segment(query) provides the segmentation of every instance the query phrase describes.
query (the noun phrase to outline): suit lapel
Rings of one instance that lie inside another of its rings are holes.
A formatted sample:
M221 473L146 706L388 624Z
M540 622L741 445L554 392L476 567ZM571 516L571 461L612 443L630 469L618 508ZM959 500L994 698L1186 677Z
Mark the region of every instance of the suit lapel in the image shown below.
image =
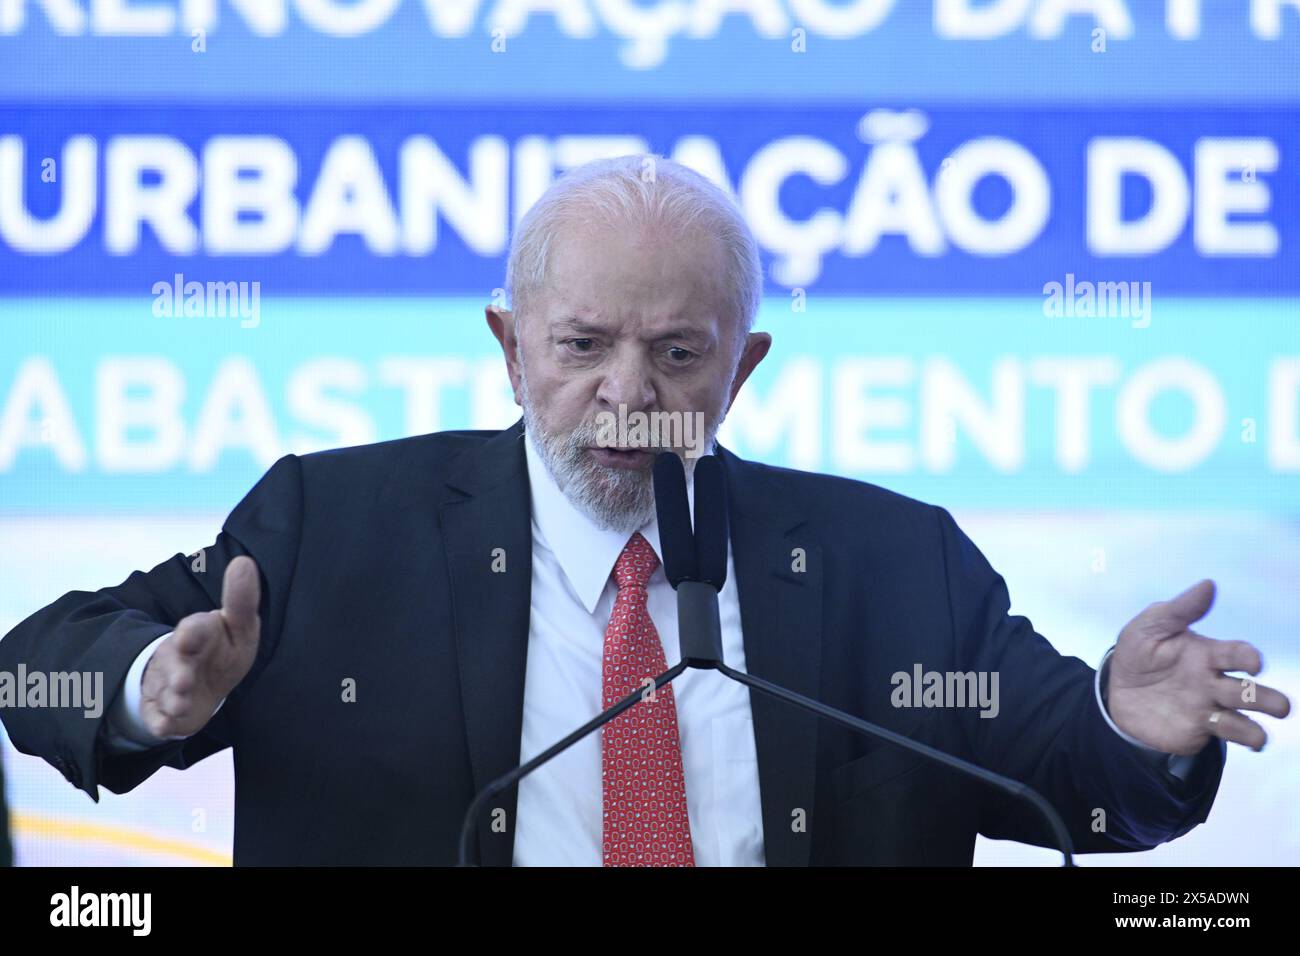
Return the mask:
M749 673L810 697L820 697L822 602L821 548L806 531L796 501L776 485L773 473L720 449L727 479L731 539L747 667ZM807 866L809 861L815 781L818 718L756 692L750 692L758 762L766 862L770 866ZM805 828L796 829L801 810Z
M448 491L438 510L450 581L465 725L475 793L517 764L519 759L530 608L532 549L529 488L522 438L522 426L519 422L466 455L448 480ZM493 832L491 811L478 821L482 864L492 866L511 865L516 818L517 787L499 797L505 816L505 831Z

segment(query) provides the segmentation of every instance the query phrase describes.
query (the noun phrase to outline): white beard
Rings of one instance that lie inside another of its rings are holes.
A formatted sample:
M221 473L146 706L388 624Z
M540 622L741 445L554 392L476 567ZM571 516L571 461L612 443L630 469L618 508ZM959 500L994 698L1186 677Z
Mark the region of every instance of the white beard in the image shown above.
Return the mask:
M568 434L554 434L548 431L537 413L520 363L520 387L525 429L556 485L570 502L600 528L629 535L643 527L655 516L655 501L652 470L614 468L601 465L593 459L588 449L599 444L600 431L595 422L582 422ZM708 424L703 448L711 449L720 420ZM684 465L689 479L698 458L684 458Z

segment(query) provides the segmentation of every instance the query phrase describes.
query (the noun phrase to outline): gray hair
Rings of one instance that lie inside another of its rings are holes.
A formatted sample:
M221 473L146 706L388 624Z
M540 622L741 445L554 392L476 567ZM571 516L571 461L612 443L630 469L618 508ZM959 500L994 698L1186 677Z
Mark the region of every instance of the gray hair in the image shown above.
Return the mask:
M721 240L727 263L728 306L739 319L740 339L752 329L762 294L762 273L757 243L746 221L728 194L701 175L678 162L653 154L636 154L585 163L556 180L523 217L511 241L505 285L514 311L521 316L531 299L546 286L549 254L558 231L565 224L599 222L610 226L643 225L666 226L684 231L695 227Z

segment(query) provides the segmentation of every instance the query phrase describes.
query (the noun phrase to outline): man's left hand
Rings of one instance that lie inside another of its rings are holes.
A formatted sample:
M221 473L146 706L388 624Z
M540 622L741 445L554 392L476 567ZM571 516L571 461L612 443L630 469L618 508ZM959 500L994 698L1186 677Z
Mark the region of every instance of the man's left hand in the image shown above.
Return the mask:
M1213 735L1260 751L1268 738L1264 729L1239 711L1256 711L1280 718L1289 714L1290 702L1284 694L1243 677L1230 677L1224 672L1239 671L1255 676L1262 668L1261 652L1247 642L1215 640L1191 631L1191 625L1205 616L1214 600L1215 584L1205 579L1169 601L1152 604L1125 626L1109 661L1107 708L1116 726L1148 746L1166 753L1185 755L1198 753Z

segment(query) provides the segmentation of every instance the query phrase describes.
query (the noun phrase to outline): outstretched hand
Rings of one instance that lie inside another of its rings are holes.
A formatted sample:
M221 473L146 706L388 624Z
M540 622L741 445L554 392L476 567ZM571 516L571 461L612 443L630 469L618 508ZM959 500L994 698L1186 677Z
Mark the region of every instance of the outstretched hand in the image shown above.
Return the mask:
M171 635L152 653L142 679L141 716L146 728L157 737L190 736L206 725L220 703L248 673L255 659L260 636L260 585L258 567L250 557L238 556L228 564L223 577L222 606L216 610L192 614L180 620Z
M1110 660L1107 701L1110 717L1121 730L1148 746L1170 754L1196 754L1213 735L1260 751L1268 738L1264 728L1240 711L1255 711L1282 719L1291 711L1288 697L1247 677L1227 676L1234 671L1256 676L1262 669L1262 654L1252 645L1243 641L1217 640L1195 633L1190 627L1206 615L1214 600L1215 584L1205 579L1169 601L1152 604L1124 627Z

